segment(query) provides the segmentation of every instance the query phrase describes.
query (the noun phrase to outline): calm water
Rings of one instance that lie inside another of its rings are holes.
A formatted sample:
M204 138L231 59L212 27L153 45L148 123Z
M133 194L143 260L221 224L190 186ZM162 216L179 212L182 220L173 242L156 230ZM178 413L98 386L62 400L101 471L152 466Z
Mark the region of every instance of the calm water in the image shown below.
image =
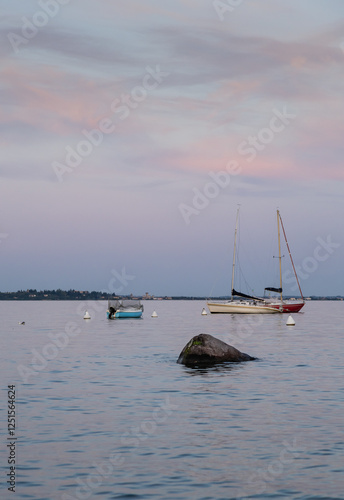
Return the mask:
M303 313L295 314L296 327L285 326L288 315L240 316L200 314L205 302L197 301L145 301L144 320L105 320L106 302L90 302L87 307L79 302L0 302L1 321L2 441L2 498L45 499L196 499L200 500L257 499L344 499L344 388L343 365L344 343L344 302L307 302ZM202 332L212 334L260 360L205 369L192 369L176 364L179 353L192 336ZM16 493L7 492L7 392L7 384L16 384L17 437L16 448ZM82 319L86 307L93 318L89 322ZM159 318L150 318L154 309Z

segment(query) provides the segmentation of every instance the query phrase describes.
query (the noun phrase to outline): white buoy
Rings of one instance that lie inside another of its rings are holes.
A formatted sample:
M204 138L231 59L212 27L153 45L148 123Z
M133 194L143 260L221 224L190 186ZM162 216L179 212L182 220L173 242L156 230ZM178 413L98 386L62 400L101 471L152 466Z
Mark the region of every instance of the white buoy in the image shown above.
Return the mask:
M157 311L153 311L152 315L150 316L153 317L158 317L157 313L155 312Z
M89 313L87 312L89 311L86 311L84 317L84 319L91 319L91 317Z
M206 309L204 308L203 307L201 314L203 315L207 315Z
M295 326L295 322L291 315L289 315L289 316L286 323L287 326Z

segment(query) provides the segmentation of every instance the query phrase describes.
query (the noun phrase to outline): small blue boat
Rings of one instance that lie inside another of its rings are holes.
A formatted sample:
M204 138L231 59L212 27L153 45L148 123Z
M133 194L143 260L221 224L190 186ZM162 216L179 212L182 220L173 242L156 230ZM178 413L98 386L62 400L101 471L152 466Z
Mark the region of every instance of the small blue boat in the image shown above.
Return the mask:
M108 300L108 309L106 313L108 319L127 318L141 318L143 311L143 306L139 300L133 299L117 299L115 300Z

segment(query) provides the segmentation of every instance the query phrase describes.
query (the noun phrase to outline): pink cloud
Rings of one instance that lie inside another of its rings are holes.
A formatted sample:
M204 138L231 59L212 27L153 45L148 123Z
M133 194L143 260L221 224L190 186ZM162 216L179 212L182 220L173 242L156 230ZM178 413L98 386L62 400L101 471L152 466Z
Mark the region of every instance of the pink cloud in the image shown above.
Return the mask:
M66 135L83 128L91 128L96 126L99 120L106 112L110 113L111 101L98 86L96 82L80 76L72 76L54 67L45 66L41 67L34 66L28 67L12 64L4 68L2 75L3 86L9 104L6 108L6 115L2 115L0 119L3 123L10 122L20 122L61 135Z

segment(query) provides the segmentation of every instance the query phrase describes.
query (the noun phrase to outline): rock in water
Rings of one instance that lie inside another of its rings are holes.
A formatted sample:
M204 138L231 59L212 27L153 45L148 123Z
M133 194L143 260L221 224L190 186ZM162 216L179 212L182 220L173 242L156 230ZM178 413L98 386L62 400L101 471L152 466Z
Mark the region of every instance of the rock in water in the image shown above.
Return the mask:
M241 352L235 348L216 338L211 335L205 334L199 334L191 339L181 352L177 361L177 363L183 364L190 367L199 366L209 366L223 362L239 362L257 359Z

